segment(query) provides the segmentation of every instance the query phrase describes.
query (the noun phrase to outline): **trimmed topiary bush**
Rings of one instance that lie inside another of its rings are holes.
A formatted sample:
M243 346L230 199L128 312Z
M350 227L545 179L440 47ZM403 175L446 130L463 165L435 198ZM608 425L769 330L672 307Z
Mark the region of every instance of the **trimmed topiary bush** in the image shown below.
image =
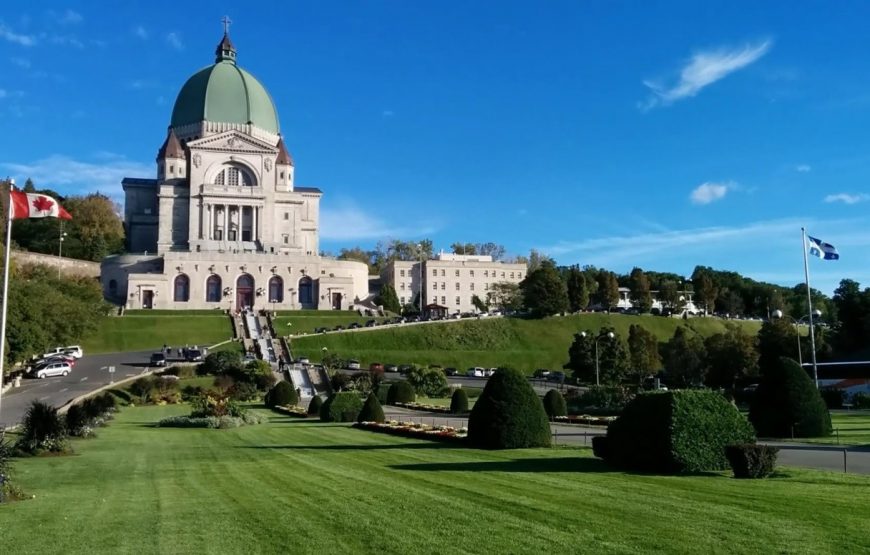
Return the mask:
M852 395L851 400L854 409L870 409L870 394L863 392L859 392Z
M599 450L608 464L619 468L666 473L680 473L727 469L729 465L725 455L725 446L740 443L751 443L756 440L752 427L742 414L718 392L691 390L642 393L626 406L621 416L609 425L606 442L600 442Z
M592 447L594 456L603 459L607 459L609 455L608 446L608 438L605 436L593 436L592 439Z
M828 409L842 409L845 398L845 393L843 390L833 387L820 388L820 393Z
M543 399L544 408L549 418L553 419L558 416L567 416L567 407L565 399L559 391L555 389L550 389L545 395Z
M768 476L774 471L778 452L778 448L766 445L748 444L739 444L726 446L726 456L734 473L734 478L763 478Z
M347 392L338 392L329 397L323 404L320 411L320 419L324 422L355 422L364 404L356 392L349 391Z
M468 412L469 403L467 393L461 388L454 390L451 399L450 412L454 414L459 414Z
M820 393L807 373L796 361L782 356L775 364L763 369L762 378L751 402L749 418L760 437L814 437L827 436L832 433L830 414Z
M471 412L468 427L468 443L475 447L489 449L505 449L549 446L551 442L551 433L548 419L541 400L535 392L525 375L515 369L501 368L491 377Z
M383 410L377 397L374 393L370 393L357 417L357 422L384 422L385 418Z
M308 416L319 416L321 408L323 404L323 400L319 395L315 395L311 400L308 407L307 412Z
M264 403L269 409L277 406L295 406L298 402L298 395L296 391L289 382L282 380L273 386L267 393L264 399Z
M416 398L415 392L412 386L407 382L403 380L392 384L389 389L387 395L387 404L391 405L395 405L398 403L405 403L414 402Z

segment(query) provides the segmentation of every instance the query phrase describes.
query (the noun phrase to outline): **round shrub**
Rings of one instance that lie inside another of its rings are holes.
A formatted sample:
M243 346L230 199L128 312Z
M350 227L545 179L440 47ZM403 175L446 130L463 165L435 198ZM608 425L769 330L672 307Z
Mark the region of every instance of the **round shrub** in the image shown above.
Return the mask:
M506 449L549 446L551 442L550 426L540 398L534 391L527 378L519 371L507 368L501 368L491 377L471 412L468 425L468 442L475 447L489 449Z
M725 446L733 444L754 443L755 437L752 427L743 415L722 394L712 391L678 390L640 394L626 406L621 416L609 425L606 441L600 442L595 454L602 455L607 463L618 468L665 473L680 473L727 469L729 465L725 455Z
M820 393L807 373L796 361L783 357L774 363L763 369L762 378L751 402L749 418L760 437L814 437L827 436L832 433L830 414Z
M379 401L374 393L370 393L357 417L357 422L384 422L385 418L383 410Z
M399 403L405 403L414 402L416 398L415 392L412 386L406 381L402 380L391 385L387 394L387 404L392 405Z
M320 419L324 422L355 422L359 414L362 409L363 403L359 396L356 392L349 391L347 392L339 392L332 395L323 403L320 413Z
M298 395L296 391L289 382L282 380L270 389L266 395L264 401L265 405L269 408L273 408L277 406L295 406L298 402Z
M549 418L554 418L558 416L567 416L567 407L565 399L559 391L555 389L551 389L546 394L543 399L544 408Z
M454 391L451 398L450 412L454 414L459 414L468 412L469 401L468 400L468 396L464 389L460 388Z
M778 448L766 445L750 444L741 444L726 446L726 456L732 468L735 478L755 479L767 477L774 471L778 452Z
M321 408L323 404L323 400L319 395L315 395L311 400L308 407L307 414L310 416L319 416Z

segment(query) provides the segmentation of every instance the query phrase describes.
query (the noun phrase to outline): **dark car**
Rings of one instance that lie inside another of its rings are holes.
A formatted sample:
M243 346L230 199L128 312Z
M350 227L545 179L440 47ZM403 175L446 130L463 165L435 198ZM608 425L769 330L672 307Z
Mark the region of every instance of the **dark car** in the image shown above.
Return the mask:
M314 333L325 333L328 331L326 327L318 327L314 329Z
M553 371L547 376L547 380L552 382L563 383L565 379L565 373L561 371Z
M395 317L397 318L393 318L393 319L391 322L395 324L401 324L406 322L406 319L403 317Z
M446 376L456 376L458 373L457 369L452 367L444 368L444 372Z
M384 365L384 371L393 373L394 372L398 372L398 366L394 364L388 364Z
M398 372L402 374L405 374L409 372L413 366L414 365L407 364L403 364L398 366Z
M344 327L340 325L338 325L333 328L333 331L343 331L344 329Z
M539 368L534 371L533 376L533 377L538 378L545 378L549 376L551 372L547 369Z
M197 349L186 349L184 352L184 357L187 362L198 362L203 360L202 352Z
M369 320L365 323L365 327L373 327L377 325L377 321L375 320Z
M166 355L162 352L156 352L151 355L150 360L150 366L159 366L161 367L166 365Z
M348 327L348 329L357 329L361 328L361 325L357 322L352 322Z

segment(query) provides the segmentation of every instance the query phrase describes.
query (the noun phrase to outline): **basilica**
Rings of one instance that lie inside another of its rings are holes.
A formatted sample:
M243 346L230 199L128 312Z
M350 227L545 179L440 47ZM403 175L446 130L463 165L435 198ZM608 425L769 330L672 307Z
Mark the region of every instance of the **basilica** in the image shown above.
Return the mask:
M105 297L130 309L349 309L369 295L367 265L319 256L319 204L323 193L318 188L297 186L294 162L281 135L277 111L268 91L259 81L237 64L237 51L226 32L215 50L215 63L191 75L177 95L167 133L156 159L156 178L126 177L122 183L125 196L125 223L128 254L107 257L101 264L101 281Z

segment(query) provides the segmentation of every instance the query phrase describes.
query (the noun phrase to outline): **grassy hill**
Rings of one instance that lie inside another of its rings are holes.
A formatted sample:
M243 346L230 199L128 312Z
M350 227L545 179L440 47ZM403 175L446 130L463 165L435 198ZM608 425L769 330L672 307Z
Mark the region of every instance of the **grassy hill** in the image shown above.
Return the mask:
M86 354L93 354L136 351L152 349L166 344L173 347L188 345L211 345L231 338L233 334L231 322L228 316L221 311L210 310L196 311L163 311L143 310L141 311L129 311L123 316L106 318L96 332L81 342L82 346Z
M311 333L317 328L324 327L331 330L340 325L346 328L352 323L364 324L369 320L381 321L385 318L375 317L364 317L353 311L327 311L305 310L297 310L293 311L278 311L277 316L272 323L277 333L284 335Z
M639 324L650 330L663 342L669 340L678 325L686 325L705 337L725 330L726 321L715 318L698 318L686 320L657 317L648 315L634 316L616 314L591 313L539 320L528 320L509 318L470 320L405 326L353 333L331 334L297 338L292 341L294 357L306 356L319 361L323 346L343 357L359 359L365 366L371 362L394 363L436 364L464 369L471 366L511 366L530 373L537 368L560 369L567 360L567 352L575 334L583 330L596 331L605 325L612 326L625 340L630 324ZM751 333L757 333L761 323L737 321L738 325L744 326Z

